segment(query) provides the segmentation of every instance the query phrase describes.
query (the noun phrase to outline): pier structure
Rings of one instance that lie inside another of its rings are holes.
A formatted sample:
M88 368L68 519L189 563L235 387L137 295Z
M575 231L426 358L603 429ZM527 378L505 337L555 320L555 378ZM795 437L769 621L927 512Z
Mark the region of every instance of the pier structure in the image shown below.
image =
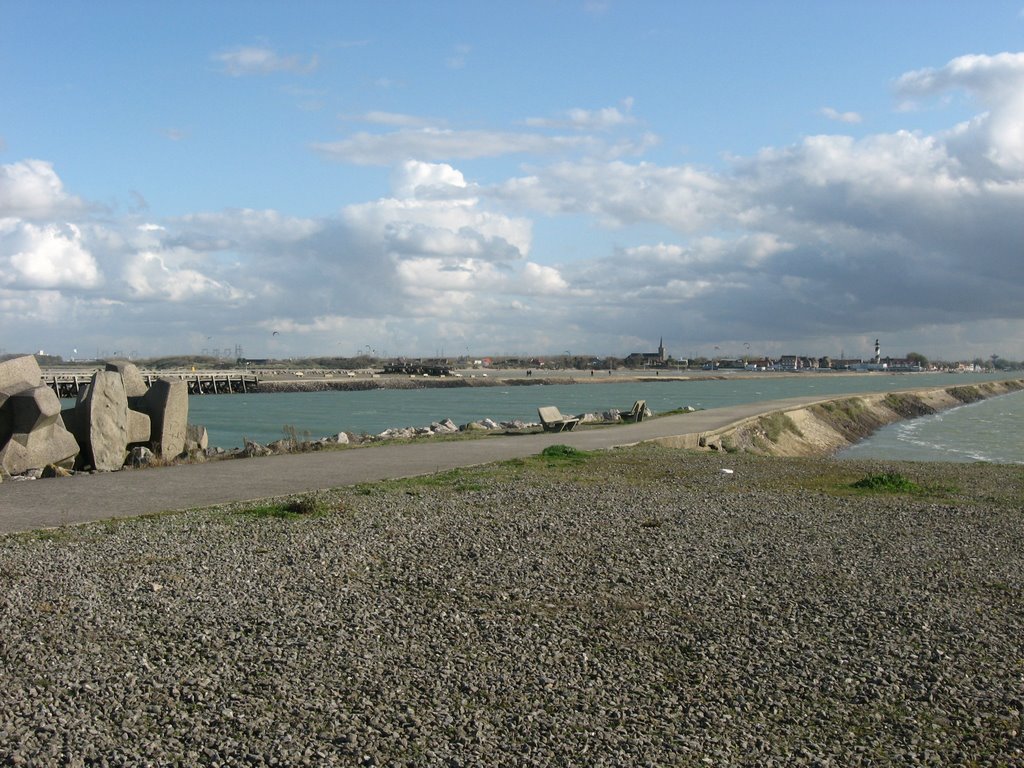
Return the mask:
M185 381L190 395L209 394L233 394L254 392L259 390L259 378L256 374L236 371L163 371L157 372L144 370L140 372L148 388L160 378ZM43 374L43 383L53 389L59 398L77 398L83 389L90 383L93 371L84 372L48 371Z

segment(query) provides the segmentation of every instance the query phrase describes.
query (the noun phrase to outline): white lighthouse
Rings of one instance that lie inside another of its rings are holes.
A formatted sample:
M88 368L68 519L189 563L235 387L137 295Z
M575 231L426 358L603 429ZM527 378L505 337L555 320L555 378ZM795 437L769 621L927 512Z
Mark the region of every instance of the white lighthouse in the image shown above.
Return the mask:
M876 338L874 352L874 364L879 365L881 361L880 352L880 344L879 339Z

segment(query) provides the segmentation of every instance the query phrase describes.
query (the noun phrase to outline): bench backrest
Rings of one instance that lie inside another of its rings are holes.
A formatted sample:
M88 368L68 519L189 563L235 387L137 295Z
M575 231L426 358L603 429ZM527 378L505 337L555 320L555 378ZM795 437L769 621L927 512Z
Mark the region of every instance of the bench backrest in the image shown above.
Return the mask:
M547 406L543 407L538 407L538 413L540 418L543 423L552 423L564 420L564 418L557 407L553 406Z

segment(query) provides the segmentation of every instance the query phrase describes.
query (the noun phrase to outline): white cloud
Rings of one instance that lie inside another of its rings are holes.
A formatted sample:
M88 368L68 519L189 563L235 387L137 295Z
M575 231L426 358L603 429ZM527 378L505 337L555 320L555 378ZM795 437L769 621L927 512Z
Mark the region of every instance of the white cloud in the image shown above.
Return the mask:
M269 243L284 243L300 241L310 237L320 230L324 224L313 219L285 216L274 210L230 209L222 212L189 214L174 220L177 230L186 241L195 236L199 241L191 241L194 246L203 241L217 249L235 247L258 248Z
M411 128L418 128L436 125L439 121L408 114L379 111L370 111L358 116L354 116L348 119L372 124Z
M131 298L138 300L162 300L177 303L196 300L235 301L243 297L240 292L205 275L195 269L179 268L169 265L167 255L153 252L143 252L133 256L120 276L128 287Z
M823 107L819 112L828 119L839 122L854 124L862 122L862 117L859 113L851 111L842 112L831 107Z
M49 162L35 159L28 159L16 163L0 165L0 217L13 217L38 219L62 215L81 207L81 202L76 198L65 193L62 182Z
M927 97L942 96L953 90L964 90L988 110L954 129L946 136L950 152L976 172L1005 178L1014 177L1024 170L1024 53L1002 53L997 55L966 55L954 59L943 67L922 69L907 73L897 79L895 87L898 94L905 97Z
M546 168L532 176L509 180L488 191L497 198L547 213L582 213L593 215L605 226L618 227L637 222L658 222L683 231L692 231L719 221L730 206L724 182L712 174L689 167L664 167L646 163L633 164L617 161L606 163L590 161L579 163L560 163Z
M420 129L409 129L381 134L359 132L339 141L314 143L312 148L330 158L362 165L389 165L409 159L440 161L494 157L511 154L537 154L542 155L572 151L598 151L602 145L594 139L583 136L545 136L537 134L471 130L463 131L427 127Z
M396 196L369 203L348 206L342 213L342 219L359 240L380 248L391 257L400 258L426 255L455 258L470 258L491 261L517 260L529 254L533 227L528 220L512 218L480 209L477 198L470 194L463 175L450 166L409 161L394 178Z
M400 198L449 196L466 197L468 186L462 173L447 164L434 164L413 160L409 160L397 166L392 174L392 188L395 195Z
M524 123L531 127L545 128L549 127L604 131L635 124L636 120L629 113L632 103L632 99L628 99L624 102L625 112L613 106L590 111L580 108L569 109L563 116L556 118L527 118Z
M223 72L234 77L249 75L263 75L279 72L287 72L297 74L307 74L317 70L318 60L315 55L304 59L296 55L282 56L270 48L258 46L241 46L214 55L213 59L220 64Z
M10 287L87 289L95 287L102 281L96 261L83 244L81 231L73 224L50 224L38 225L13 219L0 219L0 282Z

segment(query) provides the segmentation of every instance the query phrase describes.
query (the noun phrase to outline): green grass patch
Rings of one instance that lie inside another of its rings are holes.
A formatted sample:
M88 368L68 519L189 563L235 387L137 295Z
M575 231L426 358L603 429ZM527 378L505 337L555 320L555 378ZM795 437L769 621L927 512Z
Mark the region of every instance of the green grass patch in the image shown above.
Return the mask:
M321 490L286 499L257 504L243 508L240 513L249 517L262 518L291 519L319 517L341 510L340 503L325 492Z
M561 463L578 464L587 460L589 453L564 444L557 444L546 447L542 450L540 456L547 461L549 465Z
M853 489L877 493L905 493L918 494L924 492L924 488L901 474L894 472L887 472L878 474L869 475L851 484Z

